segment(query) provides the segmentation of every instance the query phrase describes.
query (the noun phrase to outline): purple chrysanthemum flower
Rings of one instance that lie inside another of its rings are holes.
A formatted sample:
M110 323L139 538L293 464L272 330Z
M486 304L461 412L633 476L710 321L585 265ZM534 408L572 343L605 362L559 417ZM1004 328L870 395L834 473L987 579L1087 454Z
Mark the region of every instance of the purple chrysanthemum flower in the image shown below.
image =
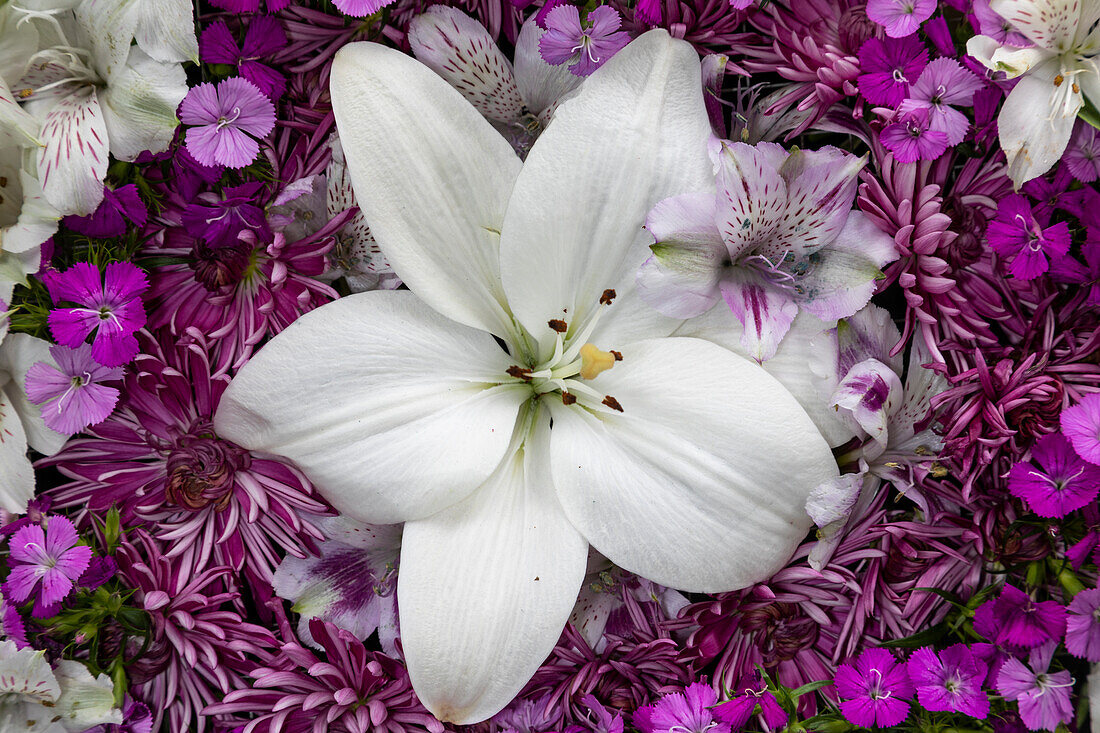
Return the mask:
M1063 433L1070 440L1079 456L1094 465L1100 465L1100 393L1092 393L1086 395L1075 405L1064 410L1061 415L1061 425Z
M162 720L168 719L167 731L204 731L214 722L199 714L201 709L231 691L246 687L243 671L272 658L277 641L266 628L247 622L241 615L239 593L227 589L233 587L231 568L211 565L193 574L189 568L181 568L164 555L164 547L141 530L132 530L116 554L123 583L134 590L131 602L150 616L149 639L130 639L131 643L148 645L127 669L133 695L150 707L154 715L153 730L160 730Z
M916 33L922 23L934 13L937 7L937 0L868 0L866 8L867 16L875 23L884 27L887 36L894 38L906 37Z
M61 452L45 460L72 480L50 492L57 508L80 506L98 514L116 505L126 525L144 521L157 528L157 539L168 543L167 556L198 572L214 563L245 571L269 584L281 551L301 557L322 534L307 520L329 512L300 471L275 458L254 454L216 436L211 425L212 416L230 378L212 371L202 339L164 346L145 336L143 353L136 359L133 373L126 375L120 406L106 421L88 430L89 437L70 441Z
M1056 601L1035 602L1026 592L1006 584L997 598L987 601L975 611L974 629L991 641L1000 645L1028 649L1062 637L1066 626L1066 609Z
M743 729L758 706L768 730L782 730L789 720L789 715L778 702L773 692L769 690L765 682L758 671L754 671L744 679L730 692L734 695L732 699L715 707L713 713L715 719L728 723L733 731Z
M259 144L255 138L263 138L273 130L275 121L275 109L270 99L255 85L246 79L237 77L224 80L217 85L207 83L191 88L180 107L180 121L193 127L187 131L185 144L189 153L201 164L207 166L218 164L233 168L241 168L251 163L259 153Z
M103 200L92 214L84 217L67 216L62 220L65 226L85 236L102 239L120 237L125 233L130 225L140 228L147 224L148 212L139 195L135 184L128 184L113 190L105 187Z
M1060 518L1094 501L1100 492L1100 468L1084 461L1075 453L1068 439L1060 433L1051 433L1039 439L1032 449L1032 461L1038 464L1039 469L1031 462L1021 462L1014 465L1009 473L1008 488L1013 495L1025 501L1030 509L1041 517Z
M1100 139L1096 128L1082 120L1078 120L1075 124L1074 130L1062 159L1071 174L1079 181L1089 183L1096 181L1100 176Z
M1069 671L1048 672L1057 642L1052 642L1044 646L1031 651L1027 667L1017 658L1010 658L1005 661L997 675L996 685L998 692L1007 699L1016 701L1021 719L1030 730L1054 730L1061 723L1068 723L1074 719L1074 712L1070 697L1074 682Z
M36 617L47 617L72 590L75 582L87 568L92 556L92 548L77 544L80 538L72 522L64 516L51 515L46 518L45 527L35 524L22 527L10 538L8 559L10 571L3 585L4 597L15 603L22 603L34 596Z
M392 733L443 733L444 726L422 706L414 693L405 668L398 662L376 651L369 651L349 633L317 619L310 622L311 634L325 651L325 660L293 640L281 646L282 654L269 665L255 668L248 673L255 680L251 688L243 687L231 691L221 702L208 706L204 712L210 715L252 714L244 729L248 733L297 733L329 731Z
M1061 222L1043 228L1034 216L1028 200L1020 194L1011 194L1000 201L996 217L987 228L988 242L995 252L1003 258L1012 258L1008 268L1014 277L1025 280L1034 279L1049 270L1051 261L1058 261L1067 255L1070 245L1070 234L1067 222Z
M948 137L946 133L933 129L931 125L932 105L926 106L911 106L903 112L899 110L894 121L884 127L880 134L879 139L884 148L892 152L897 160L902 163L913 163L919 160L933 160L941 156L948 148Z
M100 423L109 416L118 400L119 390L101 383L121 379L123 375L122 367L105 367L95 362L91 354L92 346L81 344L74 349L59 345L50 348L50 355L57 362L57 367L44 362L34 363L27 372L25 386L28 400L41 406L43 420L49 428L66 435L73 435L87 426Z
M971 106L974 94L983 87L983 82L972 72L951 58L938 58L929 63L915 83L910 88L908 97L897 109L902 115L920 106L929 110L929 129L947 135L947 146L956 146L964 140L970 123L966 116L950 105Z
M910 85L914 84L923 70L928 64L928 52L920 41L912 36L898 39L885 39L871 38L860 47L859 54L861 73L858 79L858 91L872 104L896 107L908 96Z
M930 711L959 712L974 718L986 719L990 708L988 695L981 689L989 668L981 659L977 658L965 644L956 644L941 651L938 655L932 648L926 647L915 650L910 656L907 665L908 673L915 687L918 700L921 706Z
M103 273L93 264L81 262L62 273L50 271L43 276L53 302L67 301L77 303L80 307L52 309L48 317L48 324L56 342L75 349L94 333L91 353L96 362L108 367L119 366L131 360L139 349L134 333L145 324L146 316L140 297L149 286L143 271L127 261L108 264Z
M701 682L695 682L684 689L683 693L666 694L655 704L641 707L634 712L633 719L634 725L643 733L705 733L710 730L716 733L730 733L730 723L723 720L716 720L711 708L717 704L717 695L710 686Z
M578 7L571 5L561 5L552 9L546 16L546 30L539 42L539 50L544 60L551 65L570 64L569 71L577 76L588 76L626 45L630 39L626 32L620 31L621 17L616 10L608 6L597 7L588 14L586 21L588 28L581 25Z
M1068 612L1065 639L1066 649L1073 655L1095 663L1100 661L1100 589L1095 588L1084 590L1078 593L1066 608Z
M277 100L285 90L286 81L285 76L259 61L283 49L287 44L287 37L279 21L274 17L259 15L250 20L245 31L243 41L239 46L226 23L219 21L210 24L203 30L200 40L200 56L205 63L229 64L236 66L240 77L252 83L271 99Z
M889 727L899 724L909 716L909 703L906 699L912 697L914 689L904 664L897 662L889 650L882 648L871 648L866 650L857 658L855 665L843 664L838 667L835 678L836 693L841 697L840 709L845 718L855 725L866 727Z

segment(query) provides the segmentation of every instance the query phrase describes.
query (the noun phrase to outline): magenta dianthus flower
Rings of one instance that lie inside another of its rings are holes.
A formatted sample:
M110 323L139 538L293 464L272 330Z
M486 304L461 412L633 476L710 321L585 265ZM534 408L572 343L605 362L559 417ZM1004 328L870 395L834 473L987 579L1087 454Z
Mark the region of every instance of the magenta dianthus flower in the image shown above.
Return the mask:
M663 696L657 703L639 708L634 713L633 720L636 727L644 733L705 733L709 731L716 733L730 733L731 728L730 723L722 720L716 720L711 708L717 703L717 696L713 688L702 682L695 682L684 689L683 693L674 693Z
M1030 653L1028 665L1015 658L1009 658L1001 667L997 677L996 685L998 692L1006 698L1017 702L1020 716L1029 730L1054 730L1061 723L1068 723L1073 720L1074 714L1070 696L1074 682L1069 671L1048 672L1057 642L1052 642L1044 646L1035 649Z
M1066 626L1066 609L1056 601L1036 602L1025 592L1011 585L1006 584L997 598L987 601L976 610L974 620L975 630L997 645L1029 649L1062 637Z
M1067 255L1070 245L1070 235L1067 222L1060 222L1045 228L1037 221L1026 198L1019 194L1011 194L999 202L996 218L989 225L986 233L990 245L997 254L1004 258L1012 258L1008 268L1014 277L1025 280L1033 279L1047 272L1052 261L1056 262Z
M988 671L988 665L973 654L969 647L964 644L956 644L941 651L938 655L933 649L926 647L915 650L908 659L907 668L921 706L930 711L959 712L977 719L984 719L988 716L990 705L988 696L981 688Z
M916 33L922 23L934 13L937 7L937 0L868 0L866 7L866 12L868 17L877 24L884 27L887 36L894 38L906 37Z
M242 42L239 46L226 24L221 21L210 24L203 30L200 40L200 52L202 60L207 63L228 64L236 66L239 76L252 83L271 99L278 99L282 94L286 84L284 76L270 67L260 62L261 58L269 56L286 47L287 37L279 21L271 16L258 15L249 20Z
M57 367L44 362L38 362L31 366L26 375L26 393L30 401L41 406L43 420L49 428L66 435L75 434L87 426L100 423L109 416L118 400L119 390L100 383L122 379L122 367L105 367L95 362L91 355L92 347L84 343L73 349L61 345L50 347L50 355L57 363Z
M1065 645L1068 651L1075 656L1095 663L1100 661L1100 589L1095 588L1084 590L1078 593L1067 607L1068 612Z
M868 39L859 49L860 68L862 72L858 78L858 90L870 103L897 107L908 95L910 86L916 82L923 69L928 65L928 52L920 41L911 36L899 39Z
M546 15L546 30L539 42L539 50L544 60L551 65L570 64L569 71L577 76L588 76L626 45L630 39L626 32L620 31L621 19L619 12L608 6L600 6L590 12L586 20L587 27L582 26L577 6L565 4L554 8Z
M206 83L190 89L180 108L180 121L193 127L187 131L185 144L189 153L203 166L222 165L232 168L241 168L251 163L259 153L259 144L255 138L261 138L273 131L275 120L275 109L270 99L253 83L240 77L223 80L217 85Z
M109 263L102 274L94 264L81 262L62 273L48 271L43 278L54 303L65 301L77 303L78 307L52 309L48 317L48 325L57 343L76 349L94 332L91 354L95 361L107 367L119 366L131 360L138 353L138 346L134 333L145 324L146 316L140 297L149 286L143 271L129 262Z
M785 727L789 719L787 711L780 705L773 692L769 689L758 671L748 674L730 693L734 695L732 699L715 707L713 713L715 719L728 723L733 731L743 729L758 706L768 729L780 730Z
M1091 183L1100 178L1100 141L1096 128L1082 120L1078 120L1062 159L1072 176L1082 182Z
M129 184L115 189L105 188L103 199L94 212L86 217L66 216L63 220L65 226L85 236L104 239L123 236L130 224L140 228L147 224L148 212L139 195L135 184Z
M841 697L840 709L845 718L855 725L866 727L889 727L899 724L909 716L909 700L913 695L914 689L904 664L897 662L889 650L882 648L871 648L866 650L857 658L855 665L843 664L838 667L835 678L836 693Z
M902 163L913 163L919 160L933 160L941 156L948 147L948 134L932 128L932 107L928 106L909 106L903 112L899 106L899 112L894 121L884 127L880 134L880 141L885 148L893 153L895 158Z
M72 522L64 516L48 515L45 528L35 523L18 529L9 541L9 574L3 586L5 598L20 604L35 595L35 616L45 616L72 591L74 584L88 566L92 556L91 547L77 544L80 538Z
M975 93L983 87L983 82L972 72L951 58L938 58L929 63L915 83L911 86L908 97L897 109L903 115L919 106L929 110L929 129L944 134L947 138L947 146L956 146L964 140L970 123L966 116L950 105L971 106Z
M1060 433L1051 433L1040 438L1032 448L1032 461L1039 464L1038 468L1030 462L1023 461L1014 465L1009 473L1008 488L1013 495L1025 501L1030 509L1040 516L1048 518L1060 518L1094 501L1100 492L1100 468L1084 461L1075 453L1068 439Z
M1083 397L1079 403L1063 411L1061 415L1062 431L1070 441L1079 456L1090 463L1100 466L1100 394L1092 393Z

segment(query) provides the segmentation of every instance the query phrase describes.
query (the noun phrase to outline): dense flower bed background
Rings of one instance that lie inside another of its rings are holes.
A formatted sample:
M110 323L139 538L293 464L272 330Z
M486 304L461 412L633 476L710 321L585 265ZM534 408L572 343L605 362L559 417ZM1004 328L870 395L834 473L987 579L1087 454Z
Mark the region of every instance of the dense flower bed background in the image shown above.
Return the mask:
M414 53L465 94L523 153L550 120L556 97L523 97L532 88L490 46L514 60L524 21L539 25L538 54L581 79L642 31L660 26L700 51L714 132L731 141L815 150L831 145L866 159L847 201L896 249L875 282L874 304L833 331L844 369L874 358L880 383L835 396L858 425L835 451L848 483L823 497L815 531L784 568L763 584L711 597L665 589L593 557L577 608L554 651L516 699L478 731L642 733L891 727L925 731L1082 729L1100 712L1100 623L1100 395L1100 204L1098 132L1061 98L1039 125L1071 127L1068 143L1043 170L1037 148L1021 151L1019 125L997 113L1026 84L987 70L971 37L1055 55L1014 25L1008 11L1065 7L1077 39L1065 87L1098 88L1095 5L1011 0L643 0L606 5L472 0L430 7L420 0L214 0L195 3L193 19L173 3L39 2L1 6L0 209L0 440L3 558L0 604L0 731L442 731L446 727L420 706L402 662L396 603L400 528L359 525L337 516L295 465L219 438L211 422L221 394L250 355L301 315L350 292L402 286L370 236L369 213L356 208L327 92L331 58L347 42L373 39ZM456 47L487 63L475 70L448 56ZM878 387L891 390L888 405L869 399Z

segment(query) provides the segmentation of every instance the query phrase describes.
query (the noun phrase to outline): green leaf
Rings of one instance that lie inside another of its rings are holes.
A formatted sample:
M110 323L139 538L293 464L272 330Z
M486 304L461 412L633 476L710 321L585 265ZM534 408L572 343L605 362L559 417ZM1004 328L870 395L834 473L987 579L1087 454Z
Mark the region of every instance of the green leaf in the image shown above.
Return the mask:
M1100 129L1100 111L1085 97L1083 106L1079 112L1078 117L1095 128Z
M907 637L900 639L882 643L880 646L890 648L916 648L933 645L944 637L948 631L946 624L941 623L930 628Z
M802 695L811 692L815 691L825 686L834 684L832 680L818 680L820 681L810 682L790 691L790 695L796 700Z

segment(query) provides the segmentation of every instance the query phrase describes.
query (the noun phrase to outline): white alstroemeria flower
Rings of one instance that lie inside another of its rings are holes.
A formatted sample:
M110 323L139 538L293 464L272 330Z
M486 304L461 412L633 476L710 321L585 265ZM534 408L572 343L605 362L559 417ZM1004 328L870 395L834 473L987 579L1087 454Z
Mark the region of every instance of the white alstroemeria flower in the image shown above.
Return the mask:
M43 652L29 648L19 650L13 641L0 641L0 730L27 733L76 733L98 725L123 723L122 712L113 706L113 684L108 676L102 674L94 678L83 664L70 660L59 661L57 669L51 669Z
M23 21L4 27L12 32L34 36L36 52L25 60L23 75L10 89L26 110L40 121L37 169L46 200L62 214L86 215L92 213L101 201L109 154L120 160L133 160L143 151L159 152L166 149L179 122L174 112L187 92L186 76L179 63L157 60L126 38L103 41L109 27L100 16L86 11L83 3L72 9L35 10L13 5L6 6Z
M41 245L57 231L60 215L46 200L34 171L33 152L19 147L0 144L0 283L24 283L27 275L37 272L41 262Z
M54 363L49 354L50 343L25 334L8 334L8 310L11 300L12 284L0 281L0 509L16 514L25 514L29 500L34 496L34 472L27 454L28 444L40 453L51 455L60 449L68 437L49 429L42 420L40 407L30 403L25 394L25 378L28 369L36 362Z
M458 9L436 4L411 21L408 32L409 44L417 59L435 71L455 88L521 152L525 153L550 120L557 105L580 85L584 78L571 74L566 65L549 65L539 52L539 41L545 31L537 25L533 16L522 25L516 42L514 67L508 60L483 25Z
M552 649L575 605L590 544L615 564L661 585L698 593L736 589L766 578L783 566L811 524L802 507L811 488L838 474L826 442L792 395L756 364L701 339L669 337L679 323L646 308L634 294L633 273L649 252L642 223L656 201L688 191L714 191L698 57L690 46L657 29L638 38L587 79L576 96L562 104L522 165L508 143L463 97L427 67L392 49L369 43L350 44L334 60L331 85L335 114L356 193L384 254L411 291L376 291L349 296L304 315L244 365L222 398L214 426L221 438L293 459L337 509L362 522L404 523L397 588L402 644L414 689L427 708L443 720L470 724L491 717L516 695Z
M1009 161L1009 175L1017 188L1023 183L1046 172L1059 160L1067 145L1077 116L1086 99L1100 106L1100 26L1100 0L992 0L990 7L1035 45L1023 48L999 42L990 36L978 35L967 42L967 52L993 71L1005 71L1009 78L1023 76L1008 96L998 117L999 139Z

